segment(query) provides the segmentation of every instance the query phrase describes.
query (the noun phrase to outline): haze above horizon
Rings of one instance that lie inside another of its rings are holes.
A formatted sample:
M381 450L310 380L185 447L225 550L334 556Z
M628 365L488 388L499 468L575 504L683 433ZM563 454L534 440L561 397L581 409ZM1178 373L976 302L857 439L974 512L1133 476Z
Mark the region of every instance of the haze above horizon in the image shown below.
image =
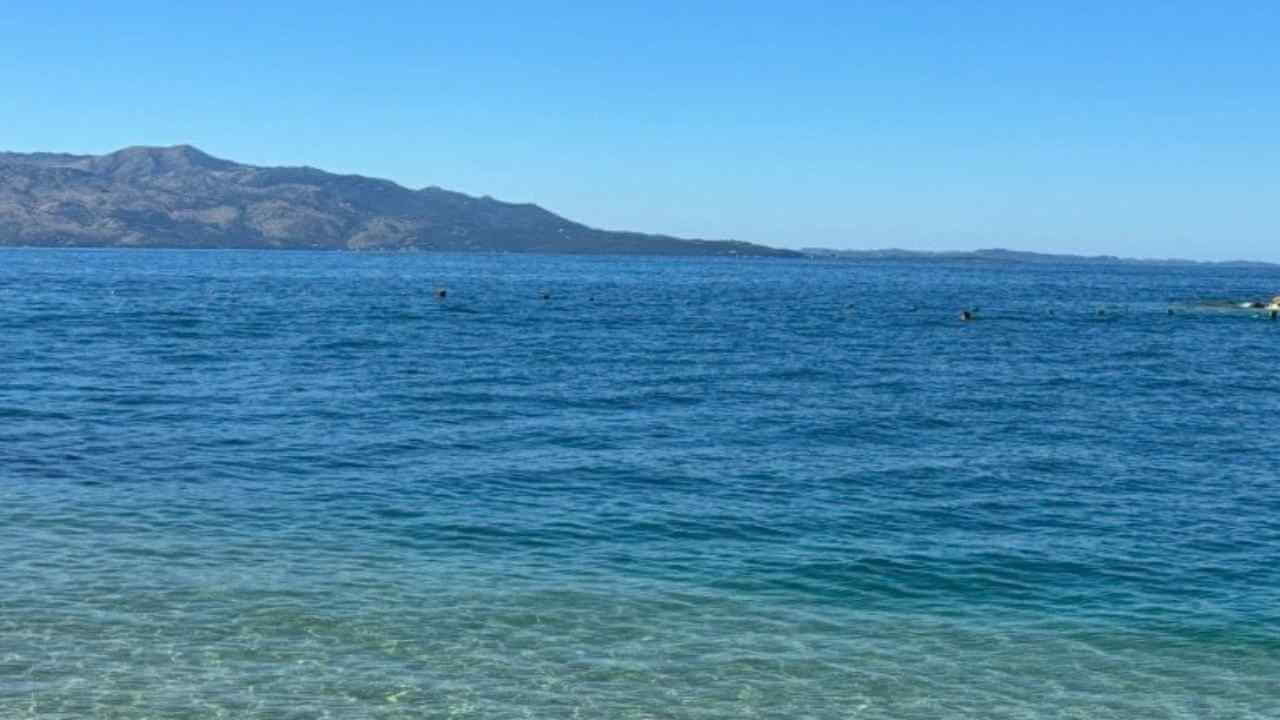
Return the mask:
M1276 228L1280 60L1280 7L1271 2L1082 4L1061 8L1004 2L943 6L923 2L778 5L750 0L738 3L649 3L642 8L578 7L565 3L497 3L474 9L389 1L363 13L335 3L223 3L214 8L183 8L160 2L21 4L6 9L0 71L9 112L0 114L0 150L104 154L131 145L191 144L216 156L257 165L306 165L538 205L596 227L708 238L730 238L788 248L963 250L994 246L1039 252L1280 262Z

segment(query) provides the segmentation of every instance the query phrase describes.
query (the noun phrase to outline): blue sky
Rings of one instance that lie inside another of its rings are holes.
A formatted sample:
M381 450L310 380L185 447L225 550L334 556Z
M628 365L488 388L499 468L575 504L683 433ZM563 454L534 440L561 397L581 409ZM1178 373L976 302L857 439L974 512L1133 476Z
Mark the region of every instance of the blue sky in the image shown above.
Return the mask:
M217 156L259 165L307 165L537 204L593 226L712 238L735 238L784 247L963 249L987 247L1148 257L1280 259L1280 3L1127 2L1123 3L766 2L599 5L554 2L433 5L429 3L219 3L190 8L173 3L0 2L0 150L100 153L131 145L193 144Z

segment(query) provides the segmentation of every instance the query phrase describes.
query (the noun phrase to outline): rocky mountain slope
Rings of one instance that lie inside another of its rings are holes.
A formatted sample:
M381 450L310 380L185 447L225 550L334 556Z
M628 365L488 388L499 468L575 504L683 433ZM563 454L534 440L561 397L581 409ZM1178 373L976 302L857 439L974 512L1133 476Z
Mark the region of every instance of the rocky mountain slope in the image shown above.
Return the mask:
M395 250L768 256L799 257L799 253L735 241L686 240L667 236L598 230L566 219L532 204L512 204L431 187L413 191L386 180L330 173L307 167L255 167L212 157L189 145L169 147L132 147L102 156L0 153L0 246L34 246Z

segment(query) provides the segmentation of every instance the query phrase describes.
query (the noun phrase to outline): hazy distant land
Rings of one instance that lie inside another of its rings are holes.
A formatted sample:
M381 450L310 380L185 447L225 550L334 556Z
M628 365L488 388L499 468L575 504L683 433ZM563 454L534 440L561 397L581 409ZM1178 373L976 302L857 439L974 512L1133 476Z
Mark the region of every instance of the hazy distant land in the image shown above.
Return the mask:
M414 191L386 180L330 173L309 167L258 167L215 158L193 147L184 145L169 147L132 147L101 156L42 153L0 153L0 246L337 249L801 257L802 253L736 241L690 240L661 235L599 230L566 219L533 204L516 204L429 187Z
M859 261L957 262L962 261L1037 264L1116 264L1203 265L1274 266L1274 263L1244 260L1226 261L1199 261L1173 258L1157 259L1127 258L1108 255L1088 256L1031 252L1002 249L982 249L970 251L918 251L898 249L863 250L842 250L818 248L804 248L800 251L810 257Z

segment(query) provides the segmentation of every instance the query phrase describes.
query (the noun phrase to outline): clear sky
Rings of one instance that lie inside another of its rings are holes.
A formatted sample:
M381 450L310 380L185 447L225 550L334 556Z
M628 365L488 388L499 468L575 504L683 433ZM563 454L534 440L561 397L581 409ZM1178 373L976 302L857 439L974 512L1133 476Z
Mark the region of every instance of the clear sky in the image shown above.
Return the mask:
M0 0L0 150L102 153L128 146L189 143L219 157L260 165L305 165L533 203L592 226L711 238L734 238L784 247L970 249L986 247L1147 257L1280 260L1280 2L942 2L768 2L520 3L341 2L249 3L109 2Z

